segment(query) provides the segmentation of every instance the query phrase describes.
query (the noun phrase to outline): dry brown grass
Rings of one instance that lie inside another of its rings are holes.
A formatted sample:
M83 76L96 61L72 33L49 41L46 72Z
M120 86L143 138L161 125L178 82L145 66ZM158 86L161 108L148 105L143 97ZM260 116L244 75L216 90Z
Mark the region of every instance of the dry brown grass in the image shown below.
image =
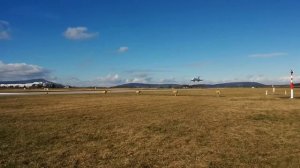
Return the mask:
M284 89L277 89L276 95L265 96L265 89L222 89L222 94L219 98L213 88L205 90L179 90L178 96L174 97L171 90L158 92L143 91L138 97L134 92L130 93L71 95L52 95L0 97L0 167L284 167L299 167L300 163L300 98L291 100L284 96ZM296 95L300 93L297 89Z

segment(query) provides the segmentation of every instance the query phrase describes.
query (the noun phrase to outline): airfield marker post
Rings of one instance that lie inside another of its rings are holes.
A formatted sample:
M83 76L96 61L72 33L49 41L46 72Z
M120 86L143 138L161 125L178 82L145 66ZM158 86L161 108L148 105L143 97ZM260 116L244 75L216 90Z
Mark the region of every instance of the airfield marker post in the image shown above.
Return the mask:
M293 91L294 87L293 78L293 70L291 70L291 79L290 83L291 93L291 97L289 98L293 99L294 97L294 92Z
M287 95L287 91L285 89L285 95Z
M266 90L265 94L268 95L268 90Z
M221 91L220 90L216 90L216 93L219 98L221 94Z

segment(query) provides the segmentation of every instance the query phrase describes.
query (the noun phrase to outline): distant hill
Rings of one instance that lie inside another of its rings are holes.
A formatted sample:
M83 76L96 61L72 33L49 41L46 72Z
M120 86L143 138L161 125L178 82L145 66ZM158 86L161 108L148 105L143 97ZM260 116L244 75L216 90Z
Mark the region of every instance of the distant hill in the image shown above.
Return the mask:
M29 86L31 84L36 87L42 87L57 88L61 88L65 87L64 85L60 84L45 80L46 79L32 79L28 80L24 80L10 81L0 81L0 84L3 85L12 85L16 87L21 86L25 86L23 85Z
M230 83L212 84L208 84L190 85L170 84L153 84L135 83L130 83L119 85L112 87L113 88L217 88L236 87L266 87L267 85L255 82L230 82Z
M222 87L220 88L225 87L265 87L266 85L260 83L254 82L232 82L228 83L223 83L219 84L211 85L211 87Z
M136 83L126 83L128 84L124 84L111 87L114 88L178 88L182 87L182 85L176 84L152 84Z
M294 87L300 88L300 83L296 83L295 85L294 83Z

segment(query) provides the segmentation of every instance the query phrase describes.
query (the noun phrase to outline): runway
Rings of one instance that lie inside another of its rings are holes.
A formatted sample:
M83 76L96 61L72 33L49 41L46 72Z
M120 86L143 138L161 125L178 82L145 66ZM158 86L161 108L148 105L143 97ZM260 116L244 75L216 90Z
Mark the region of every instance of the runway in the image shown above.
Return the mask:
M49 91L50 92L43 91L45 92L14 92L0 93L0 96L18 96L35 95L43 95L47 94L52 95L59 95L76 94L100 94L103 92L99 91L55 91L53 92ZM111 93L120 93L133 92L135 91L129 90L117 90L115 91L111 91Z
M20 96L37 95L47 95L45 94L54 95L59 95L76 94L103 94L103 90L99 90L95 91L47 91L49 92L45 91L29 92L0 92L0 96ZM108 93L135 93L136 91L137 90L123 89L117 89L115 90L108 90ZM159 91L157 90L151 89L153 90L142 90L144 93L144 91L148 92L155 91ZM158 90L161 91L168 91L166 90Z
M38 90L40 91L36 91L32 90L34 91L30 91L10 92L0 92L0 96L21 96L40 95L48 95L46 94L53 95L58 95L85 94L104 94L103 91L105 90L68 90L56 90L44 91ZM108 93L106 94L123 93L130 93L135 94L137 90L144 92L170 92L171 93L173 89L107 89ZM184 91L193 90L193 91L200 90L204 90L202 89L174 89L180 91Z

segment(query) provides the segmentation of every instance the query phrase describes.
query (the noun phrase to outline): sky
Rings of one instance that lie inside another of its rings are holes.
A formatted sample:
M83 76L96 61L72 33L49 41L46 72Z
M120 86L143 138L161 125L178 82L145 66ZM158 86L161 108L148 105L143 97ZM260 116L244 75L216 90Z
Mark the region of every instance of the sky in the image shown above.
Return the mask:
M244 81L259 82L266 84L289 84L290 72L293 68L296 82L300 80L300 69L299 65L300 59L300 1L296 0L172 0L25 0L0 0L0 81L43 78L64 84L79 86L109 86L132 82L147 83L169 83L192 84L190 80L195 77L200 76L205 83L240 82Z

